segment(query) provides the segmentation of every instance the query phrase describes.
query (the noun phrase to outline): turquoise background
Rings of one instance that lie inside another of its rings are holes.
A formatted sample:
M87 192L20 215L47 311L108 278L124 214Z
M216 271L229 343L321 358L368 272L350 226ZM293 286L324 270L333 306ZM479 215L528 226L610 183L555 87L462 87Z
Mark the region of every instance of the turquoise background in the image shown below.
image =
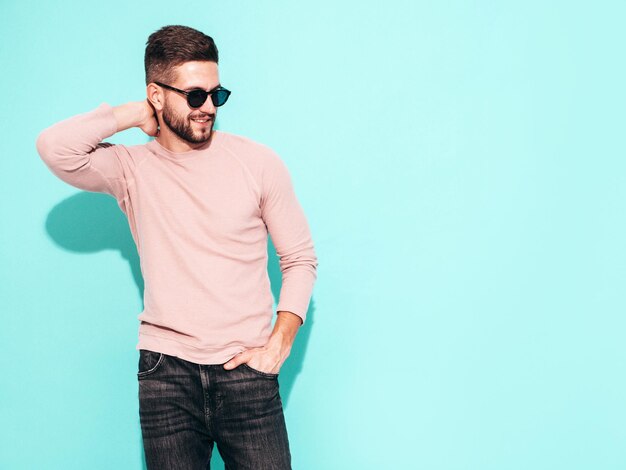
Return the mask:
M143 469L137 399L137 332L143 286L127 221L111 196L79 191L54 177L34 150L37 133L58 120L93 109L103 101L113 105L145 98L143 55L147 35L165 24L187 24L213 36L219 48L221 82L234 93L219 114L218 128L250 137L273 147L286 162L310 224L319 260L318 276L307 321L279 378L295 469L370 469L409 468L435 470L626 469L625 286L626 277L625 2L358 1L122 2L23 2L3 0L0 4L1 58L0 155L1 200L0 469ZM111 143L143 143L148 138L136 128L112 137ZM275 255L269 265L275 296L281 279ZM215 451L214 468L223 468Z

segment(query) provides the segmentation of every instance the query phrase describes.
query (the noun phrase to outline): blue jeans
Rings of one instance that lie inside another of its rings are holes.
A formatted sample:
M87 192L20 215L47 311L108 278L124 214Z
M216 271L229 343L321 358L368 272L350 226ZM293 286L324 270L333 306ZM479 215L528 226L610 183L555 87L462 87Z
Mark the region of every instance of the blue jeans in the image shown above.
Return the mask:
M256 370L245 364L231 370L225 370L222 365L201 365L168 355L140 349L138 370L139 394L139 412L147 470L205 470L209 468L214 442L228 470L250 469L259 470L270 469L275 470L291 469L291 458L281 398L279 393L278 374L271 374Z

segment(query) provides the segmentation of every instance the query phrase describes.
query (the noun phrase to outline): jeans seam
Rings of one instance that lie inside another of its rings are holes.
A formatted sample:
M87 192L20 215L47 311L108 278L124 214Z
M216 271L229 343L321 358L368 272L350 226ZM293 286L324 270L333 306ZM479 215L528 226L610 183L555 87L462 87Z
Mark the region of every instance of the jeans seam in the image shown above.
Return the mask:
M267 373L253 368L246 363L242 363L243 366L254 373L255 373L263 377L270 378L274 378L278 377L279 374L271 373Z
M156 369L160 366L163 361L165 356L163 353L158 353L160 354L159 358L157 362L153 367L146 371L142 371L137 373L137 377L141 378L151 374L156 371Z

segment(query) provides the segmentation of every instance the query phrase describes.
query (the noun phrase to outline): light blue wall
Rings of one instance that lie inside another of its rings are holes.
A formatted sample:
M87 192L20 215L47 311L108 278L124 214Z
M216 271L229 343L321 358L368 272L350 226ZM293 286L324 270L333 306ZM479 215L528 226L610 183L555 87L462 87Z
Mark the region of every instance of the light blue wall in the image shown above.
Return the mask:
M287 163L310 224L319 258L319 271L308 319L280 376L295 469L566 470L626 468L625 294L626 270L625 34L626 6L623 2L425 2L421 1L215 2L23 2L4 0L0 3L0 179L2 186L0 239L0 469L141 469L143 465L136 393L136 341L142 284L126 220L110 196L79 191L54 178L37 155L34 142L40 129L105 102L115 105L144 98L143 51L148 34L166 24L188 24L213 36L219 46L221 82L234 92L227 106L220 110L219 129L248 136L273 147ZM140 131L130 130L110 140L121 143L146 142ZM274 256L269 267L275 280L278 267Z

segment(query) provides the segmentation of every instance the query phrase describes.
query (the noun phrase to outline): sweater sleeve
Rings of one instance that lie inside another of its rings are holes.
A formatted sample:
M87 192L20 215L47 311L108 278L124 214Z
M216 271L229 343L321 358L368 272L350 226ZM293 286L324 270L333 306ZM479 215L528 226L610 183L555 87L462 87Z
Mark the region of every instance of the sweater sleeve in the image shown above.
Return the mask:
M120 201L124 199L127 192L127 186L121 154L123 147L101 142L106 138L111 136L117 132L117 123L111 106L103 102L99 107L86 113L79 114L59 122L43 130L39 135L36 141L37 150L42 160L55 175L67 183L77 188L92 192L100 192L110 194Z
M318 263L309 227L304 212L297 199L289 172L286 166L279 156L272 151L263 172L261 204L261 215L267 227L279 258L279 263L282 275L282 282L277 311L288 311L298 315L304 323L317 273Z

